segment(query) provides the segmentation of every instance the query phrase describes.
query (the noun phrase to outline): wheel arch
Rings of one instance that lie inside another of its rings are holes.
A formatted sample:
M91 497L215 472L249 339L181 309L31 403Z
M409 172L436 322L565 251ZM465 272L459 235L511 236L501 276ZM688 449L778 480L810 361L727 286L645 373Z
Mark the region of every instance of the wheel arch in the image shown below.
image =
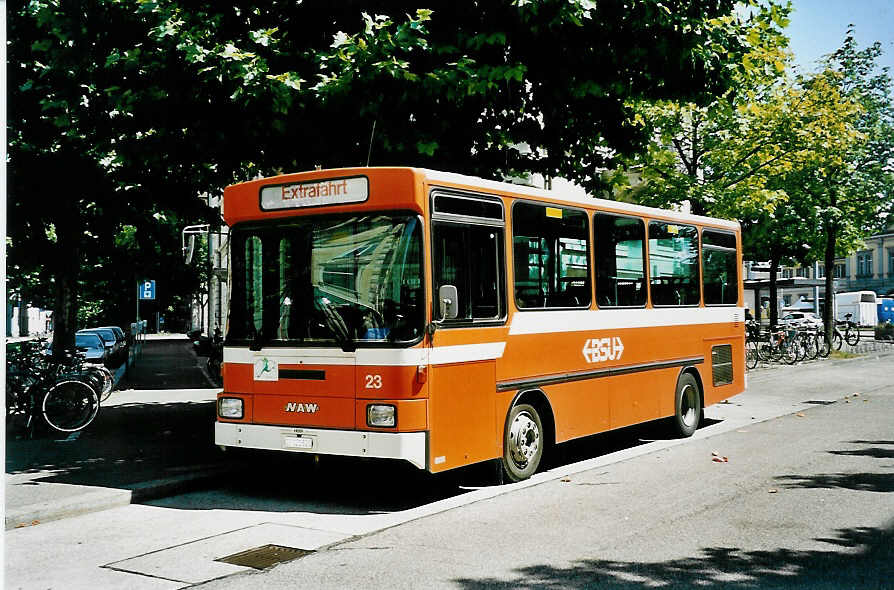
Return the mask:
M505 420L508 420L509 414L512 408L520 404L528 404L534 407L538 411L544 431L544 440L550 445L556 444L556 428L554 412L548 397L542 389L536 389L519 390L513 399L507 410ZM504 423L504 433L506 426Z
M704 411L705 403L705 388L700 371L698 369L695 365L689 365L682 368L678 375L677 382L679 382L680 377L685 374L689 374L692 375L698 385L701 402L702 411Z

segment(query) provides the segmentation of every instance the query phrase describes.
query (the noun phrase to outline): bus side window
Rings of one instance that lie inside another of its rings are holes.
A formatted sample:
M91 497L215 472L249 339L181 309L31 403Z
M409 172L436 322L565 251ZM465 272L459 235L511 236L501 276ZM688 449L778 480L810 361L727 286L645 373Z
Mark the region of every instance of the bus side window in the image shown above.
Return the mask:
M513 208L512 228L513 234L513 253L515 276L514 292L517 306L521 309L589 307L591 297L588 238L588 219L586 213L578 210L527 203L516 203Z
M703 293L705 305L729 305L738 303L738 282L736 240L735 235L731 233L708 230L704 230L702 233L703 249L702 255Z
M594 217L597 304L601 307L643 307L646 302L645 271L645 229L643 221L637 218L598 213Z
M437 222L433 229L433 250L435 293L444 285L454 285L457 289L459 310L456 321L484 320L497 320L505 316L503 288L503 267L502 228ZM435 318L440 320L440 305L434 305Z
M650 279L651 300L653 305L662 306L690 306L699 304L700 297L698 232L694 226L652 221L649 225L649 260L651 268Z

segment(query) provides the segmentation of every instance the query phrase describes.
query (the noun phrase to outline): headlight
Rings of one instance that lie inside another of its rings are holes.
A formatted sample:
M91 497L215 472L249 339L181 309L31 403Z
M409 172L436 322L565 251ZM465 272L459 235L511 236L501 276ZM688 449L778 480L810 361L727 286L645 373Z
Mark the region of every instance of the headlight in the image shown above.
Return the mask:
M241 419L243 416L243 400L239 398L220 398L218 402L218 415L223 418L234 419Z
M367 425L371 427L392 427L396 426L396 407L392 405L386 405L372 404L367 406Z

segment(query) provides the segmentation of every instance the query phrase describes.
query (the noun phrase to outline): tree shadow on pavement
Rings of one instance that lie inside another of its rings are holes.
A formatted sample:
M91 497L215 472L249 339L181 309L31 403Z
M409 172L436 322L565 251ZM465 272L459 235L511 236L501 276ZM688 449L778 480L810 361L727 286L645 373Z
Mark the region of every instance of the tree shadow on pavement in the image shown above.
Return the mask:
M866 448L868 449L856 450L837 450L829 451L830 454L845 456L863 456L877 458L889 459L894 458L894 448L890 449L885 449L877 447Z
M796 475L781 476L776 478L783 487L803 489L848 489L858 491L881 492L894 492L894 473L875 473L865 472L863 473L845 473L817 474L808 476Z
M883 528L866 528L839 529L835 538L814 540L836 546L837 550L816 550L796 551L785 549L769 551L746 551L739 548L711 547L702 549L700 555L674 560L651 563L590 559L578 561L567 567L558 567L547 564L518 569L511 579L489 578L474 579L462 578L454 579L460 587L472 590L500 588L526 589L531 588L617 588L622 589L659 588L721 588L725 589L784 588L836 589L845 588L889 588L894 575L894 522Z
M186 468L221 463L221 452L213 443L213 427L215 419L215 401L202 402L140 403L103 407L96 419L87 429L66 438L10 439L6 440L6 471L8 475L33 474L29 484L46 482L108 487L126 487L130 484L168 477Z
M784 487L795 489L846 489L858 491L878 492L882 493L894 492L894 473L882 473L872 470L854 470L845 472L807 475L791 475L779 476L775 479ZM894 448L881 448L885 446L894 446L894 441L877 441L857 440L846 443L857 445L871 445L864 448L841 450L830 450L828 453L840 456L861 458L888 459L894 458ZM861 465L871 465L871 462L862 461Z

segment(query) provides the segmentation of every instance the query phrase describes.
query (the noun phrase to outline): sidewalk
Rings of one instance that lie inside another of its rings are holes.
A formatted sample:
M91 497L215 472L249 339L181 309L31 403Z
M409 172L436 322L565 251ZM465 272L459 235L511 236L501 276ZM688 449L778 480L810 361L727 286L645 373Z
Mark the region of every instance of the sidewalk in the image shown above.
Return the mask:
M5 527L9 529L168 495L206 483L226 470L222 454L213 444L213 429L217 388L213 388L202 370L205 360L195 356L187 339L181 335L170 335L166 338L153 338L145 343L142 356L123 379L118 388L102 406L96 420L85 430L64 438L41 438L29 440L19 432L7 432L6 448Z

